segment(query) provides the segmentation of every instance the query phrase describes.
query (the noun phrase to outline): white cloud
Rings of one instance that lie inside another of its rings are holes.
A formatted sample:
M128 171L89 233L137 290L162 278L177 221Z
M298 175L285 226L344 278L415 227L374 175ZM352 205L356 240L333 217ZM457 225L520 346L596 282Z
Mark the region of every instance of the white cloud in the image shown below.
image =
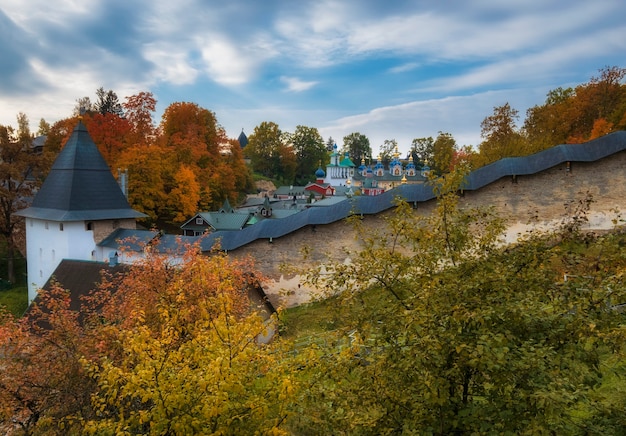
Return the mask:
M166 43L156 43L152 44L145 44L143 52L143 57L154 65L154 69L152 74L154 82L167 82L176 85L192 84L198 76L198 70L191 65L186 52L180 50L177 46Z
M254 38L252 43L240 45L222 35L216 34L210 34L197 38L197 44L203 60L206 71L211 79L222 85L229 86L247 83L256 76L261 65L268 59L276 56L276 50L268 43L263 35L258 35Z
M286 91L293 92L300 92L308 90L315 86L319 82L315 81L303 81L297 78L293 77L281 76L280 78L281 82L285 83L287 87Z
M76 17L89 14L101 1L97 0L86 2L82 0L56 0L52 2L48 0L29 0L27 6L23 0L2 0L1 9L19 26L27 30L36 31L32 26L37 26L42 22L60 25L69 26Z

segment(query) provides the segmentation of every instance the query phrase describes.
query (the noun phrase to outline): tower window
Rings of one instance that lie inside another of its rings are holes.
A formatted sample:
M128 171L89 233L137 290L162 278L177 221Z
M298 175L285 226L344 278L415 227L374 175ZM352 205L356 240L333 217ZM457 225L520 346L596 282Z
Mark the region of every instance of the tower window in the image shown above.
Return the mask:
M63 223L59 223L59 230L62 231L64 230L64 226Z
M86 222L85 227L87 231L89 231L93 230L93 222Z

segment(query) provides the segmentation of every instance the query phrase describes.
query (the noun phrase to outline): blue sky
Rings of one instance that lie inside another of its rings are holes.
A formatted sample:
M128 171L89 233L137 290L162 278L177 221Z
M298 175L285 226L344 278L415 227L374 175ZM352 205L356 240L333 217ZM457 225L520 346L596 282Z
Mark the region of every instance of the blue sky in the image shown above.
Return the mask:
M263 121L274 121L283 130L292 132L297 125L317 127L326 141L331 136L340 146L344 136L357 131L369 137L374 154L385 139L397 139L401 151L408 151L413 138L435 136L440 131L451 133L460 145L479 145L481 121L506 101L520 113L520 125L527 108L543 103L548 90L585 83L604 66L626 67L626 3L622 0L581 1L577 0L441 0L350 0L264 0L0 0L0 124L16 125L16 114L24 112L35 131L42 117L51 123L70 116L77 99L88 95L94 101L96 88L113 89L120 98L150 90L158 100L157 122L164 108L172 102L191 101L214 112L230 137L237 137L243 128L248 135Z

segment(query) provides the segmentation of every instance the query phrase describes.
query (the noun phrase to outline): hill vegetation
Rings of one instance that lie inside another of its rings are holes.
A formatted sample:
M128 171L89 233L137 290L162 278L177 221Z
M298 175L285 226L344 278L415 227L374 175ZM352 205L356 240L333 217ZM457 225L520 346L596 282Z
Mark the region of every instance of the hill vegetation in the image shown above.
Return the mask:
M0 329L0 347L3 357L0 379L0 417L15 433L160 434L192 434L200 432L231 434L385 434L406 432L424 434L618 434L626 424L624 417L624 313L619 304L626 302L624 234L618 231L600 235L582 233L587 202L552 233L532 234L513 246L501 245L502 220L487 208L459 209L457 191L463 173L432 179L439 197L436 214L418 217L401 200L385 226L365 240L365 249L350 254L351 263L325 264L309 275L309 281L324 293L320 302L278 313L279 334L272 343L263 345L254 340L267 327L241 297L254 266L219 253L206 257L191 246L185 264L173 269L165 259L154 254L117 283L118 292L109 294L110 278L84 305L80 318L70 307L63 289L54 290L21 321L5 314Z

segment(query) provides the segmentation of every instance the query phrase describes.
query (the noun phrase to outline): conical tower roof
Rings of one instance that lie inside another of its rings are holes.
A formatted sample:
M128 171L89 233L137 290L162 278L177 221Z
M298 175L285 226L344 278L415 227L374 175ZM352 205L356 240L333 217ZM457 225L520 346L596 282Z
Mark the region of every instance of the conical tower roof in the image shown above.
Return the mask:
M31 207L15 213L20 216L57 221L75 221L138 218L147 216L132 209L104 159L89 134L84 124L80 120L68 141L57 157L46 179L34 199Z

